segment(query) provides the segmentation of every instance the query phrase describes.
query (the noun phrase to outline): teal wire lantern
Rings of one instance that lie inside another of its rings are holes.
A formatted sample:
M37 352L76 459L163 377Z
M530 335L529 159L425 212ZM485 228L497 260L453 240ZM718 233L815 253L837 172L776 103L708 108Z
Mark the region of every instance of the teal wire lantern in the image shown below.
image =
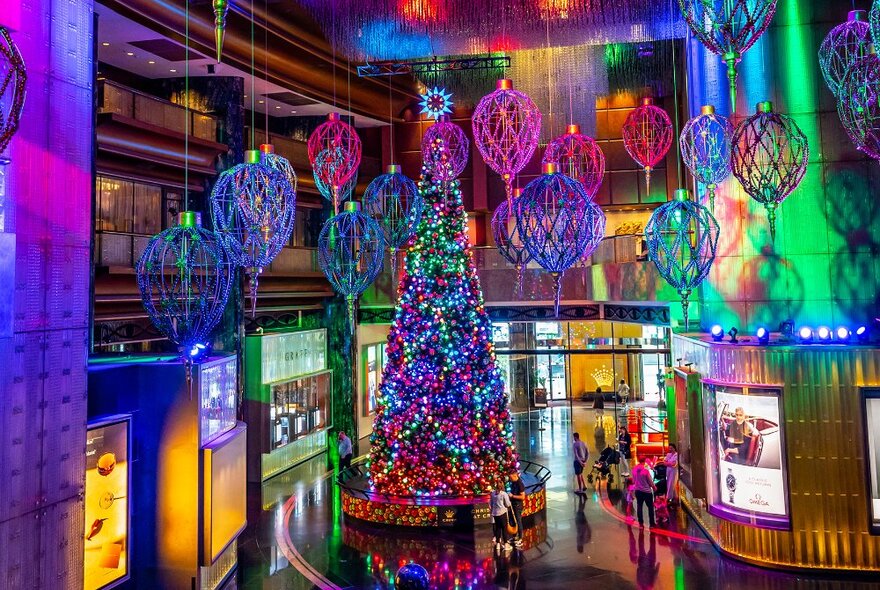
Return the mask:
M701 114L689 120L685 125L680 135L679 142L682 159L697 181L706 187L710 208L714 214L715 191L719 183L731 174L731 150L733 127L728 119L716 113L714 106L706 105L701 108Z
M382 267L385 245L382 230L376 222L359 210L358 202L349 201L345 203L344 211L329 219L323 227L318 240L318 261L324 273L336 291L346 297L351 331L353 334L356 320L354 304L356 299L375 279Z
M680 295L686 330L688 326L688 316L689 296L706 278L716 257L719 234L718 222L706 207L689 199L689 192L685 189L677 189L674 200L656 208L644 230L649 257L655 264L660 274Z
M387 167L387 173L376 177L366 189L362 201L365 210L381 227L386 245L391 251L391 262L392 272L396 274L397 264L397 252L414 233L422 216L423 200L415 182L402 174L400 165L392 164Z
M855 62L849 69L844 78L838 98L838 115L848 135L858 149L875 160L880 161L880 103L880 59L875 53L872 45L869 53Z
M135 267L137 281L145 310L154 326L166 337L178 346L179 351L184 357L198 345L204 346L222 317L227 302L234 276L234 269L226 250L213 233L202 228L200 214L189 211L179 213L177 225L167 229L150 239Z
M833 28L823 40L818 53L820 68L827 85L835 96L839 96L842 86L843 79L848 69L858 60L866 56L872 43L871 30L867 20L866 10L853 10L848 13L847 21Z
M517 222L521 205L521 188L514 189L512 201L503 200L497 207L493 215L491 223L495 244L500 254L516 269L517 277L514 292L522 297L524 272L526 266L531 260L531 256L520 235Z
M752 46L768 27L776 11L777 0L678 0L679 7L685 20L697 39L710 51L720 56L726 64L732 110L736 111L736 94L737 72L736 67L745 52Z
M246 162L221 173L212 191L211 198L211 213L215 230L221 238L235 264L245 269L248 274L252 316L255 315L259 276L289 241L295 222L296 192L290 183L288 173L284 171L289 164L280 163L281 158L267 144L265 157L257 150L246 150Z
M604 236L605 219L604 212L590 200L581 183L558 172L556 163L544 163L543 174L528 184L523 191L517 217L518 231L531 257L554 278L555 312L558 316L561 291L561 280L565 271L572 267L580 258L590 256Z
M809 151L807 138L792 117L774 112L771 101L758 102L756 113L742 121L735 130L732 145L732 171L748 195L767 209L771 240L775 241L776 209L797 187L806 173Z

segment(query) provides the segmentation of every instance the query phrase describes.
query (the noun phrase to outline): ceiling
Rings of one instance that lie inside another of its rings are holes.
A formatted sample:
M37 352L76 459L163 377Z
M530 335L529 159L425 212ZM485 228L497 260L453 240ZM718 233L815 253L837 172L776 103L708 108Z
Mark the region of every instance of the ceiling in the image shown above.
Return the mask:
M185 46L177 41L167 38L103 5L95 4L95 12L98 16L98 61L149 79L185 77L187 69ZM346 88L339 88L338 106L313 100L280 85L224 63L217 64L214 59L190 48L189 76L235 76L245 78L245 103L259 113L277 117L304 116L323 116L332 111L350 114L346 107ZM354 119L357 127L380 126L388 122L359 115ZM214 74L209 73L209 66L213 66Z

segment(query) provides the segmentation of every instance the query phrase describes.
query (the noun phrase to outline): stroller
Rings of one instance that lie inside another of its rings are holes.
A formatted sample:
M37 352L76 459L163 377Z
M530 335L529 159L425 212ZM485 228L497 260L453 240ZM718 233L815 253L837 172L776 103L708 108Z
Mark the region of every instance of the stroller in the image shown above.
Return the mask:
M664 495L655 495L654 504L655 516L657 523L665 523L669 521L669 515L667 499Z
M619 452L607 445L601 453L597 461L593 463L593 468L587 476L587 481L591 484L595 481L599 482L602 478L606 478L609 484L614 481L614 477L611 471L611 466L619 464L621 456Z

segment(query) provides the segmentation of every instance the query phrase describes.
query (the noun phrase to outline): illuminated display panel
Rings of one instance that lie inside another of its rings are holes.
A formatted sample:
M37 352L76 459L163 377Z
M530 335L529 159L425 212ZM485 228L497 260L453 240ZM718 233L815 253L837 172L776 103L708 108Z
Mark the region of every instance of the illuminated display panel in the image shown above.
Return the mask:
M237 422L236 414L237 406L237 360L235 356L231 356L214 363L205 364L200 367L200 431L201 441L203 445L235 427Z
M708 382L705 388L707 459L710 469L707 475L710 501L709 512L717 517L765 528L788 529L790 524L788 504L787 476L784 462L783 425L781 409L781 388L732 385Z
M867 483L869 488L868 503L870 528L873 534L880 534L880 389L864 389L866 448Z
M262 383L269 384L325 370L326 366L326 329L320 329L279 334L265 335L261 340L262 351L261 362L261 375Z
M116 417L88 427L87 435L85 494L84 492L85 515L84 590L94 590L113 587L129 578L129 489L130 485L129 460L129 417Z

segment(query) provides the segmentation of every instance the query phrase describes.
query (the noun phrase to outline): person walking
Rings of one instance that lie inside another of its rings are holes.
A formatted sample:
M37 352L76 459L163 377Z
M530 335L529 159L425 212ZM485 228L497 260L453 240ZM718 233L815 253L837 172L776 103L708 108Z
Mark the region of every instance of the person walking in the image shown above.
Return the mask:
M646 503L648 507L649 521L651 528L656 526L654 506L654 493L656 489L654 481L654 476L651 470L646 464L646 456L640 453L639 462L632 471L632 476L637 506L637 517L640 526L644 526L643 515L643 508Z
M632 443L632 438L626 427L621 426L618 431L617 441L618 443L618 450L621 455L621 460L619 464L619 472L622 477L627 477L630 473L631 447Z
M341 475L343 471L351 467L353 452L351 439L346 435L344 431L340 431L337 438L338 452L340 460L339 463L339 474Z
M625 380L621 379L616 392L618 397L625 407L627 404L628 398L630 394L630 389Z
M675 444L670 444L668 451L662 462L666 467L667 486L666 497L668 503L678 502L678 496L677 485L679 476L678 463L679 462L677 448Z
M492 491L490 497L490 509L493 520L493 542L496 552L500 553L503 550L508 551L512 550L512 546L509 542L507 534L508 514L508 509L512 507L510 499L503 487L499 487Z
M510 492L509 496L511 501L512 509L517 528L517 532L514 539L514 545L519 549L522 545L523 532L522 519L522 515L525 497L525 486L519 473L515 468L510 474Z
M579 433L575 432L573 435L573 443L572 447L573 453L573 464L577 488L574 493L585 493L586 487L583 476L584 467L589 457L589 452L587 446L580 438Z

